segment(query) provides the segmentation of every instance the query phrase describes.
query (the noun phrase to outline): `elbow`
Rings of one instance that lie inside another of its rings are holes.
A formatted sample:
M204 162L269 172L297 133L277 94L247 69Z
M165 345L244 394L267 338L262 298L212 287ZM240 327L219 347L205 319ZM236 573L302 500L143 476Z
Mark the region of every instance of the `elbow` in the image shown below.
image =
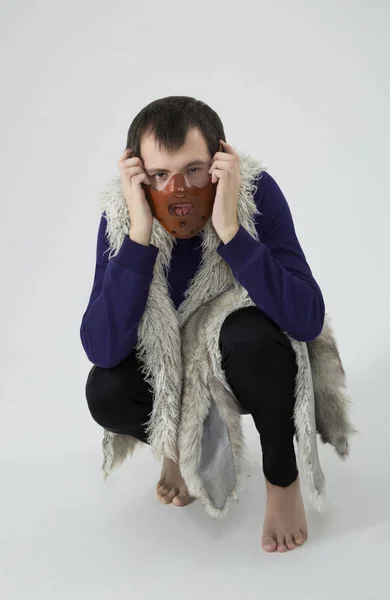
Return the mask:
M83 348L88 359L95 366L105 369L111 369L119 365L131 351L124 350L120 351L110 348L108 344L102 343L102 340L96 340L92 342L88 335L83 323L80 329L80 337Z
M117 366L121 361L120 359L116 359L112 355L103 353L101 348L97 351L94 349L88 348L84 348L86 354L89 361L94 365L103 369L111 369Z
M80 330L80 337L82 346L87 357L90 362L94 365L105 369L109 369L114 367L119 364L120 360L115 360L113 356L109 353L105 352L103 347L99 344L97 348L96 345L91 343L83 324L82 323Z
M111 369L117 366L122 361L113 361L112 359L99 356L94 357L94 359L91 355L91 357L88 356L89 359L94 365L103 369Z
M316 339L320 334L322 330L322 328L317 328L312 325L310 329L302 330L301 331L298 335L294 336L297 341L304 342L308 343Z
M316 339L321 333L324 325L325 315L325 307L323 298L316 295L316 300L313 304L311 310L308 310L302 321L301 327L291 334L294 339L301 342L310 342Z
M89 361L94 365L101 368L106 369L111 369L119 365L122 359L117 359L111 355L103 353L100 348L97 352L96 349L94 349L87 346L83 346L86 355Z
M310 342L317 338L320 334L322 330L322 326L321 328L311 322L308 326L301 328L295 332L292 332L291 335L296 341L301 342Z

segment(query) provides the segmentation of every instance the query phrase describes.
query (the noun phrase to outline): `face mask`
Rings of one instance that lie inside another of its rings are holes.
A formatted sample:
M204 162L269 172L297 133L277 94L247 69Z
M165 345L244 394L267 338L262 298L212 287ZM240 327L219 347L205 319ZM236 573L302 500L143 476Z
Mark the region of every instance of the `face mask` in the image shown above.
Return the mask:
M159 191L153 189L148 185L143 185L146 197L151 207L153 215L168 232L173 236L180 239L184 239L194 237L205 225L212 213L216 192L217 184L210 181L204 187L198 187L187 183L184 175L180 174L173 175L163 190Z

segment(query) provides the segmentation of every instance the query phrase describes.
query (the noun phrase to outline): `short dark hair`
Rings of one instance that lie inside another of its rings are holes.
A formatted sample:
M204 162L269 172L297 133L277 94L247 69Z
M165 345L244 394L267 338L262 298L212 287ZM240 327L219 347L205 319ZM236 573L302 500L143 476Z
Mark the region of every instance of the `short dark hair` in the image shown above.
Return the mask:
M211 156L217 152L219 147L219 139L226 141L223 124L218 114L205 103L192 97L182 96L169 96L152 102L142 109L134 119L129 128L127 137L126 148L131 148L136 156L140 157L140 146L142 137L146 134L153 134L160 148L172 154L176 152L183 146L189 129L196 126L202 131Z

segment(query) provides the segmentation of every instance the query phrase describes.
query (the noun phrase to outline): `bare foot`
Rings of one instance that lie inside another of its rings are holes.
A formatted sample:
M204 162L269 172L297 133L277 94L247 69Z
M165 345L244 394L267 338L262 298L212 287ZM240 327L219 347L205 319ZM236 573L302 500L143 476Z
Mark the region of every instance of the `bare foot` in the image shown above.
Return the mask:
M171 459L164 458L164 460L161 475L156 490L158 499L164 504L173 504L182 507L187 505L195 500L189 494L186 486L179 469L178 465Z
M285 488L273 485L266 480L267 492L267 503L263 529L262 542L263 549L268 552L285 552L303 544L307 538L307 527L305 513L300 488L299 477L295 482Z

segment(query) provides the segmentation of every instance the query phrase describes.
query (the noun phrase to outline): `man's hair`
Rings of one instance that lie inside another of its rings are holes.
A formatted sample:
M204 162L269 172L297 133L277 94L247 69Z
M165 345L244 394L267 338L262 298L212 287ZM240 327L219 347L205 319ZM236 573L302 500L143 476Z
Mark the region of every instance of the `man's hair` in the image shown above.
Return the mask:
M140 148L141 140L145 134L153 134L157 142L159 148L173 154L183 146L189 129L196 127L200 128L212 157L218 150L220 138L226 141L225 134L222 122L218 114L203 102L192 97L182 96L169 96L152 102L140 111L131 124L127 136L126 149L131 148L136 156L140 157Z

